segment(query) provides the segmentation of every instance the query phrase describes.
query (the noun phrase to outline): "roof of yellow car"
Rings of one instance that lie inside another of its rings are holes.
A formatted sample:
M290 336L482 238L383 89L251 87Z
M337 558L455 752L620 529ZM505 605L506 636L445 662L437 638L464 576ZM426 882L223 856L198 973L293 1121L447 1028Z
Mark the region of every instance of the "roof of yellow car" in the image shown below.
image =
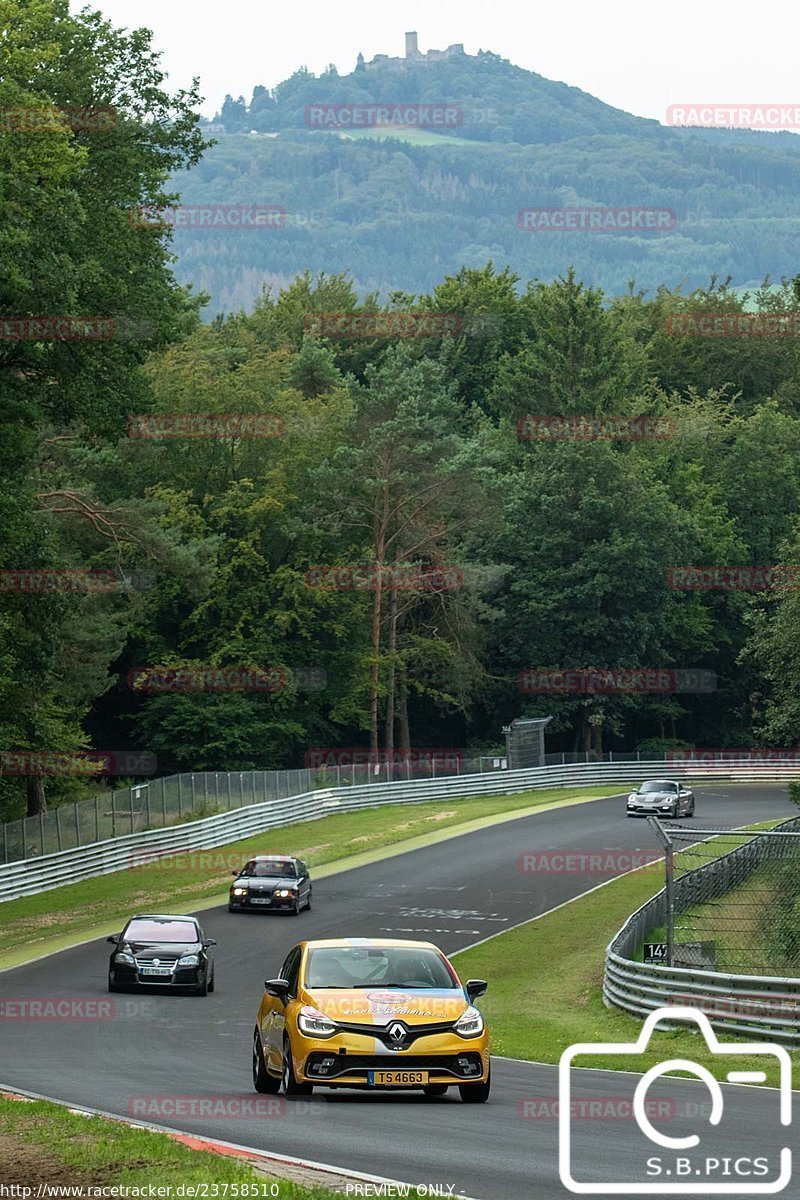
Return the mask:
M431 942L405 939L379 938L354 938L317 939L304 941L300 944L309 948L334 947L362 947L367 948L371 947L394 946L415 947L440 949Z

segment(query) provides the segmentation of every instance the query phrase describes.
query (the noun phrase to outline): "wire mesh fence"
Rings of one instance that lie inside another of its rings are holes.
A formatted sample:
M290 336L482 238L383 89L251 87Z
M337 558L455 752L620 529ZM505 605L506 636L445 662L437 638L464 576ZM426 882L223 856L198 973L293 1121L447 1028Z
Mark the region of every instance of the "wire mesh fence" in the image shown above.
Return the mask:
M800 817L785 821L773 829L713 831L660 826L666 845L665 945L664 956L669 965L735 974L795 977L800 976Z
M500 771L506 768L504 753L474 755L460 752L444 757L415 755L413 759L400 755L393 761L357 762L287 770L184 773L141 782L77 802L60 805L44 813L0 825L0 863L9 863L117 837L178 824L264 801L272 801L319 789Z

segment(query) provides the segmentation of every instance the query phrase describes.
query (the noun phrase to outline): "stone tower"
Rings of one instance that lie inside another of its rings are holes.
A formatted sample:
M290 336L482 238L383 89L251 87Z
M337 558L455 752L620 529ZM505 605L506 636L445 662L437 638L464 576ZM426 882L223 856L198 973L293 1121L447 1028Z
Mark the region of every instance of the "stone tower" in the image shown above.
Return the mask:
M416 59L420 57L417 38L417 31L405 32L405 55L406 59Z

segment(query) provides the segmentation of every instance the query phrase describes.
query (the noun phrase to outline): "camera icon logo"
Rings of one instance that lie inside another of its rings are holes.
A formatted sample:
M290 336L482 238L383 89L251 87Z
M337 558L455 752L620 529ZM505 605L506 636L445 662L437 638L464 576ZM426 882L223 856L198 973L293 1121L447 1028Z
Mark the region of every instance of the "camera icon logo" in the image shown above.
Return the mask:
M701 1137L696 1133L674 1138L654 1127L647 1113L647 1092L651 1085L668 1073L685 1072L706 1085L711 1098L708 1118L709 1126L718 1127L723 1119L725 1101L720 1083L705 1066L680 1057L656 1064L642 1075L634 1091L632 1108L636 1124L647 1140L666 1153L647 1159L646 1178L636 1181L579 1180L574 1177L572 1113L573 1109L573 1065L576 1058L601 1055L636 1056L644 1053L659 1022L691 1022L698 1027L711 1053L736 1060L760 1058L778 1065L778 1101L779 1125L786 1127L791 1124L791 1060L786 1048L769 1042L720 1042L706 1015L693 1007L662 1007L648 1016L635 1043L577 1043L564 1050L559 1063L559 1171L562 1185L573 1194L594 1195L755 1195L776 1194L785 1188L792 1177L792 1151L783 1145L771 1170L769 1157L710 1158L701 1148L693 1157L686 1153L700 1147ZM724 1077L731 1084L765 1084L766 1070L729 1070ZM632 1061L629 1068L635 1071L637 1065Z

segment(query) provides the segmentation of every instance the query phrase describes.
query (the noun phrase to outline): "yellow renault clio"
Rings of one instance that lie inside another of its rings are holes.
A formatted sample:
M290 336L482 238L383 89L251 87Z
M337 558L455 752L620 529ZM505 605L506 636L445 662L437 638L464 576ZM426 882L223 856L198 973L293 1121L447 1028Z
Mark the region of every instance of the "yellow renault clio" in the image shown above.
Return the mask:
M290 950L278 978L267 980L254 1032L253 1081L257 1092L277 1093L282 1086L287 1098L310 1094L314 1086L378 1090L421 1089L428 1096L443 1096L448 1087L457 1086L463 1102L484 1103L490 1095L489 1037L482 1015L472 1002L488 989L485 980L469 980L463 985L445 955L432 943L400 940L346 939L303 941Z

